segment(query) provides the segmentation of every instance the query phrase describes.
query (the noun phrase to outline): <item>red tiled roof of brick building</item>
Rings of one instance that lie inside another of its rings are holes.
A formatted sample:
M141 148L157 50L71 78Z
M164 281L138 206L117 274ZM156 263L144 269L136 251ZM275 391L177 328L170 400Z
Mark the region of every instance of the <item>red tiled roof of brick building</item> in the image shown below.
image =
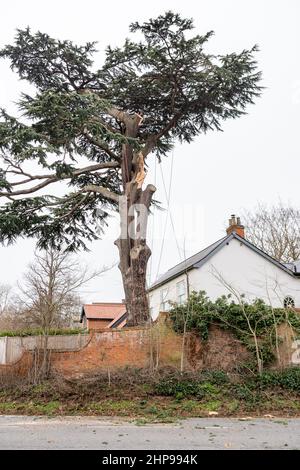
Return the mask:
M87 304L83 305L81 314L80 323L84 322L84 317L86 318L87 324L88 329L97 329L102 327L109 328L121 328L125 326L126 322L126 308L125 304L121 303L106 303L97 303Z
M125 304L121 303L95 303L91 304L87 304L83 305L84 312L87 319L109 319L113 320L114 319L121 314L123 314L126 312L126 308Z

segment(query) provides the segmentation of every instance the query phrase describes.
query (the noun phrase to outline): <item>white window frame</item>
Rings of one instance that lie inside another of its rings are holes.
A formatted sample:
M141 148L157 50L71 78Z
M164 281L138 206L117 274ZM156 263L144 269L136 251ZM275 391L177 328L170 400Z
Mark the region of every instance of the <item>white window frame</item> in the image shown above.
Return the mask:
M186 283L184 279L176 283L176 287L177 301L178 304L183 304L186 300L186 293L187 295L186 288Z
M169 303L168 296L169 289L167 288L160 290L160 309L162 312L166 312L169 311L170 307Z

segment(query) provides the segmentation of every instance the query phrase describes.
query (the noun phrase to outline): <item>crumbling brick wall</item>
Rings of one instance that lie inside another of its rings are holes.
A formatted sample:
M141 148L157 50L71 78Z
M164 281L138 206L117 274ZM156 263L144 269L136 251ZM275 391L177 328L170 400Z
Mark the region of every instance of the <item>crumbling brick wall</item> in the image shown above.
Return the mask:
M86 347L77 352L52 353L52 368L66 377L74 376L78 377L99 370L106 371L129 367L146 368L151 366L171 366L180 369L182 349L182 335L176 334L168 323L163 315L159 321L153 328L124 328L120 330L106 330L92 332L90 340ZM186 370L200 370L205 368L231 370L239 363L249 359L249 354L245 347L229 333L214 327L211 332L210 339L206 342L201 341L199 337L193 334L187 334L184 359L184 366Z
M152 365L161 367L170 366L180 369L182 349L182 335L176 334L169 324L166 315L161 315L159 321L150 328L140 328L106 329L91 332L89 340L85 346L79 350L64 352L51 352L52 371L56 371L66 377L79 377L92 372L113 370L127 367L148 368ZM216 327L212 327L208 341L204 342L196 335L188 333L185 343L184 366L186 370L217 369L231 370L239 363L249 359L249 353L241 343L231 334ZM17 364L9 366L0 366L0 376L8 373L25 374L25 369L30 367L30 353L27 352ZM24 356L28 357L24 363Z
M0 390L3 383L7 384L8 383L14 383L15 379L22 379L26 380L31 369L33 364L33 355L27 350L19 360L12 364L6 365L0 365Z

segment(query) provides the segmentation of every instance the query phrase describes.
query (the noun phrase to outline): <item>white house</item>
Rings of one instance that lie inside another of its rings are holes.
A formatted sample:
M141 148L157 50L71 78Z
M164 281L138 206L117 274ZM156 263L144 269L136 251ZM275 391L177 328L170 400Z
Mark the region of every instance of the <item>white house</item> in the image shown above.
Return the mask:
M158 315L160 311L167 311L170 307L169 301L180 303L185 301L189 292L203 290L213 300L232 291L239 296L244 293L245 301L250 301L256 298L264 299L266 303L275 307L281 307L286 304L300 308L300 261L287 264L282 264L259 249L247 240L244 235L244 227L238 218L233 215L230 220L226 236L182 262L171 268L156 281L149 289L149 298L151 314L154 320Z

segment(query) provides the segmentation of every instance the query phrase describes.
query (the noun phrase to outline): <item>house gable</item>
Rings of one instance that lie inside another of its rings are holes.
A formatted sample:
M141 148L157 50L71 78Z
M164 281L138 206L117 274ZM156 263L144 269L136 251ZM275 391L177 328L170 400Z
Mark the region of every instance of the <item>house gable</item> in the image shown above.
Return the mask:
M291 269L274 259L234 232L225 237L188 260L188 266L185 270L182 263L171 269L154 284L149 290L151 313L154 319L163 310L168 302L180 302L178 295L178 284L184 280L187 292L203 290L213 300L229 292L221 282L221 277L233 286L240 294L244 294L249 301L260 298L274 306L282 307L285 296L290 296L295 300L296 306L300 305L300 279ZM275 293L273 287L277 284L279 290ZM218 280L217 273L221 275Z
M235 232L232 233L216 242L189 258L170 269L164 274L149 288L149 292L167 283L173 279L175 279L182 274L194 268L199 268L204 264L215 254L233 239L235 239L266 259L266 260L293 277L297 274L291 269L273 258L261 250L244 238L240 236Z
M229 294L229 285L236 293L245 295L245 301L252 301L257 298L261 298L268 304L278 307L282 307L286 296L291 296L294 300L297 306L300 305L300 278L296 276L290 271L282 268L282 264L275 262L270 262L269 258L261 255L259 251L251 249L248 244L244 243L237 237L233 237L227 244L210 258L207 262L190 272L189 278L191 289L197 291L202 290L206 291L208 296L214 300L222 295Z

